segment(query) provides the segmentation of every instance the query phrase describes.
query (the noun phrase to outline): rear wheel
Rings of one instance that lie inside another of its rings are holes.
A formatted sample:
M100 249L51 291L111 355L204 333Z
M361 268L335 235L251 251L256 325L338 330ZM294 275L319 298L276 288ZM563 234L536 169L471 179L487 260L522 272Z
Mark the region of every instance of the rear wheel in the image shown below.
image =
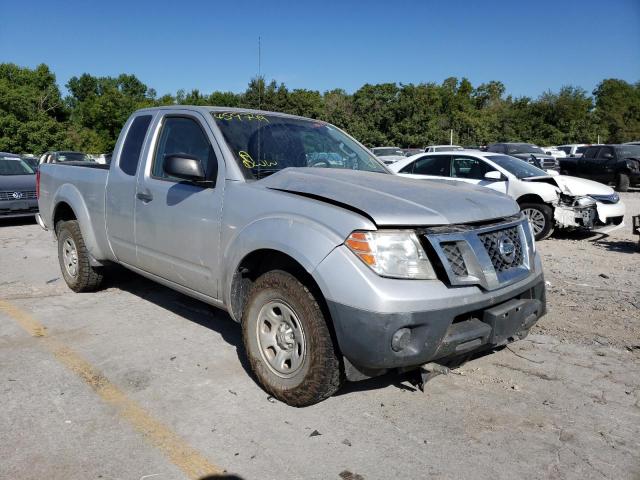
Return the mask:
M553 211L551 207L545 204L539 203L522 203L520 206L522 211L528 218L532 226L534 234L536 240L542 240L549 237L553 233L554 225Z
M617 191L622 192L627 192L630 184L630 180L628 175L623 173L621 173L617 175L616 182L616 187Z
M58 254L60 266L63 277L69 288L76 292L95 291L100 285L103 278L102 268L90 266L90 256L84 242L77 219L58 223L56 228L58 243Z
M252 288L242 318L243 342L252 369L262 387L276 398L292 406L305 406L317 403L329 397L339 389L343 378L341 362L332 340L325 316L316 299L309 289L289 273L277 270L266 273L257 279Z

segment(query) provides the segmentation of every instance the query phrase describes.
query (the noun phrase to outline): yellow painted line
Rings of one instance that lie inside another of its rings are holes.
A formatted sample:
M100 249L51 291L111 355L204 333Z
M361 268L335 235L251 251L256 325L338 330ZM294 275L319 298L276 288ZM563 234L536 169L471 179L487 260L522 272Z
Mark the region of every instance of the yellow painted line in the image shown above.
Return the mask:
M174 432L153 417L139 405L113 384L101 373L71 349L55 339L47 335L47 329L30 315L14 305L4 300L0 300L0 312L4 312L29 334L35 337L39 337L43 345L54 355L56 359L90 386L99 396L102 400L116 409L120 416L126 420L152 445L161 451L174 464L178 467L190 478L195 480L208 475L215 475L224 473L223 469L210 463L206 458L188 444Z

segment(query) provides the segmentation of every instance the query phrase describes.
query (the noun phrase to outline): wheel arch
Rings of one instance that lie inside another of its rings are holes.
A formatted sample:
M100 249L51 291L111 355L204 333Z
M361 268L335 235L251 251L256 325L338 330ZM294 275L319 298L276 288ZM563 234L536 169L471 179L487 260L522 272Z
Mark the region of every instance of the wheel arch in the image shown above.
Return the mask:
M552 207L552 205L547 202L544 201L542 197L536 194L526 194L521 196L516 200L519 205L520 205L524 203L539 203L548 205Z
M54 232L55 232L57 223L62 220L77 220L80 228L81 233L87 249L93 260L103 260L108 258L101 247L93 227L92 216L88 209L81 192L74 186L68 183L61 186L56 193L54 197L54 205L51 218ZM94 212L94 215L104 214L102 212Z

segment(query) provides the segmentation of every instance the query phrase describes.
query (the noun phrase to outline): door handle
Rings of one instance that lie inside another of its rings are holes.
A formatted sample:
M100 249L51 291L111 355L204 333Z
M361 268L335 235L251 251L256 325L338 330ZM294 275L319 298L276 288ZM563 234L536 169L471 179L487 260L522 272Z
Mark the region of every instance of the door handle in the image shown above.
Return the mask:
M145 203L152 201L153 197L151 193L149 192L138 192L136 195L137 198Z

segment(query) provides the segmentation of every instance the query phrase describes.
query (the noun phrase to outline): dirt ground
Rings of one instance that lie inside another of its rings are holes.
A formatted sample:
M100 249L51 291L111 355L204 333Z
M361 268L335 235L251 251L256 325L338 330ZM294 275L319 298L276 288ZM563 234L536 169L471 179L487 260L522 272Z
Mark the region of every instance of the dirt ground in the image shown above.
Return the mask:
M561 341L587 345L607 345L634 350L640 349L640 251L638 247L638 237L631 234L631 214L640 214L640 192L620 194L627 207L626 228L612 232L610 236L582 234L578 232L559 232L550 239L539 244L545 270L549 307L549 315L534 329L536 333L553 335Z
M230 472L244 479L385 479L389 478L470 479L640 479L640 256L629 226L606 237L563 232L539 244L548 283L548 312L527 339L466 363L451 374L431 380L424 394L414 388L409 377L394 374L348 385L335 396L310 408L295 409L270 399L252 379L242 354L240 329L226 314L123 270L109 278L104 289L92 294L73 294L60 278L54 241L31 221L2 221L0 227L0 479L163 479L197 478ZM621 195L629 213L640 214L640 191Z

